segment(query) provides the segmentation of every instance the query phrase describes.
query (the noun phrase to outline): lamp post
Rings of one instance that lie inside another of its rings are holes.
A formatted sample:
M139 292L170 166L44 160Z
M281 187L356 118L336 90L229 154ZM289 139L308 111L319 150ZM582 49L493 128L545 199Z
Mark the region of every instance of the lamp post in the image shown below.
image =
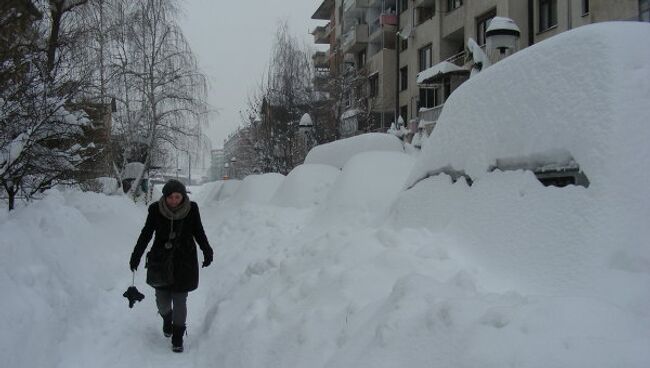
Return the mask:
M232 157L230 161L231 161L231 176L235 178L236 178L235 166L236 160L237 162L236 157Z
M192 185L191 172L191 154L188 149L187 153L188 155L188 185Z

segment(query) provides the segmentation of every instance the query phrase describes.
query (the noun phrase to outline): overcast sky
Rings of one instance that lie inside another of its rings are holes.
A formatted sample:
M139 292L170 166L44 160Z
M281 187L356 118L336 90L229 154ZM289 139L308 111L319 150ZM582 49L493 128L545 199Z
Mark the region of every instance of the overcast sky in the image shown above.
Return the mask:
M324 21L312 21L311 16L323 0L181 0L184 11L180 21L184 32L198 58L201 69L208 76L210 87L208 102L220 112L211 118L208 134L213 143L213 148L222 147L224 138L242 124L239 111L244 109L248 95L255 89L267 67L271 47L279 20L286 19L289 23L291 33L313 46L313 36L308 34L315 26L324 24Z

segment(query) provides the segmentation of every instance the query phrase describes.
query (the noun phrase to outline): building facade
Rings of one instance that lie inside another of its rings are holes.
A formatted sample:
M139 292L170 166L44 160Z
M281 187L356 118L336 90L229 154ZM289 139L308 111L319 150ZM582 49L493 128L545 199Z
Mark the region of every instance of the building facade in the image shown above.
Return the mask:
M314 56L314 65L319 73L339 73L344 67L352 67L365 78L363 88L349 88L340 113L341 137L349 136L370 130L360 125L356 116L366 108L374 118L376 129L385 131L398 115L413 132L424 125L431 132L448 96L466 80L474 62L466 50L470 38L485 50L486 30L494 16L511 18L521 30L516 49L522 49L565 31L590 23L614 20L639 21L650 21L650 0L403 0L324 0L311 18L327 21L327 25L317 28L313 33L316 44L329 44L329 50L317 52ZM468 73L443 73L433 80L418 83L418 74L445 61L464 69ZM501 57L487 50L488 57L495 63Z
M211 152L210 180L214 181L218 180L222 180L226 174L224 165L225 163L225 155L223 149L213 149Z

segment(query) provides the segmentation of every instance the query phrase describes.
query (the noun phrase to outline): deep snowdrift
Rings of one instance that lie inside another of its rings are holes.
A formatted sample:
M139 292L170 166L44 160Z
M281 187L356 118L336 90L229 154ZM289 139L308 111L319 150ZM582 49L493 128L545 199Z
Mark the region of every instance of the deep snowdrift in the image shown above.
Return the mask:
M303 164L293 169L279 187L271 200L272 204L283 206L302 208L315 206L323 203L332 185L340 174L341 171L329 165L315 164Z
M398 215L413 216L404 203L417 204L423 199L452 209L448 211L431 210L415 217L431 218L427 225L434 228L445 227L448 233L461 240L460 250L491 272L486 277L500 275L495 282L503 287L542 293L580 293L628 306L639 302L639 286L627 279L627 272L637 272L638 264L650 264L650 228L646 225L650 215L650 187L641 183L650 183L650 146L650 125L642 108L650 98L650 48L638 47L650 37L650 25L636 22L592 24L565 33L522 51L496 64L461 86L447 102L437 127L424 149L409 180L410 185L427 174L446 167L465 172L475 181L471 191L438 179L406 193L402 202L396 205ZM567 154L573 157L590 180L589 188L543 188L529 172L490 172L499 160L524 163L546 158L547 162L562 161ZM437 200L416 193L430 191ZM614 279L618 280L604 289L603 283Z

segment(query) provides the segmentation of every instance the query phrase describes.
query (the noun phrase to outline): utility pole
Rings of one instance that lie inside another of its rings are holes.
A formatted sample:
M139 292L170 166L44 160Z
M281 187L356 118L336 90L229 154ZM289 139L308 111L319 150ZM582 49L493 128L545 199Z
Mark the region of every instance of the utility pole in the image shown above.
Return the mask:
M191 172L191 153L188 151L187 150L188 154L188 185L192 185Z
M396 2L396 7L395 12L397 21L396 22L395 47L396 57L395 76L396 74L395 83L395 105L394 122L396 130L400 128L398 123L399 117L399 107L400 79L400 53L401 49L400 44L401 44L400 29L400 6L399 2Z

